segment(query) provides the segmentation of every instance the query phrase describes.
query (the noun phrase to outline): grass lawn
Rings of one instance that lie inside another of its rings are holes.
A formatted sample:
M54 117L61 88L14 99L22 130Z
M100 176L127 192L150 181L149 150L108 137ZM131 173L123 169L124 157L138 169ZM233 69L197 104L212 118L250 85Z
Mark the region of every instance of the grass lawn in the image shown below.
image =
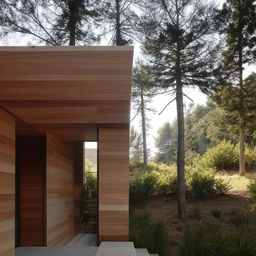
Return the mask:
M245 196L248 195L248 190L247 186L249 185L249 176L251 175L241 176L239 175L237 170L237 172L223 172L219 174L216 175L216 177L224 179L225 181L229 181L232 188L230 189L230 193L241 194L241 196Z

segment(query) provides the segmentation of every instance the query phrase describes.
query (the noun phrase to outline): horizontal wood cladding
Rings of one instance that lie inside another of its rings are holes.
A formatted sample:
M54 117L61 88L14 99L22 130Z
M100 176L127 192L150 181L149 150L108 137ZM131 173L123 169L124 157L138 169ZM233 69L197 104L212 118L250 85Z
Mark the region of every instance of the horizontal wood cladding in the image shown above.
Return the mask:
M84 47L62 48L62 50L55 47L38 48L34 49L21 47L19 48L5 48L5 52L0 46L0 67L1 71L0 84L0 100L130 100L130 92L133 52L133 47L97 47L89 48Z
M0 109L0 256L14 256L15 240L15 119L11 115L1 108Z
M65 143L61 142L51 135L47 134L47 164L46 173L47 187L46 191L47 195L47 246L63 245L67 243L74 235L74 171L73 148L71 143Z
M36 127L43 133L47 133L47 132L51 134L55 137L62 141L83 141L81 142L88 141L96 141L97 139L97 125L95 124L82 124L78 123L80 124L49 124L33 125Z
M44 226L44 194L45 156L45 141L43 136L17 136L17 170L19 174L19 179L20 197L19 201L20 207L20 218L19 222L20 226L19 230L20 232L20 246L44 246L44 237L45 233Z
M11 101L9 102L1 101L0 104L19 117L28 123L33 124L63 124L94 123L129 123L129 115L130 101L85 101L87 102L79 101L60 101L56 102L50 101Z
M129 129L128 125L116 126L115 125L109 126L99 126L99 139L98 143L99 147L99 219L99 237L100 241L128 241L129 226L128 219L129 211L128 213L129 193L129 173L128 169L129 159Z
M16 118L16 134L20 136L41 136L47 134L45 133L49 133L51 134L58 139L62 141L97 141L97 125L95 124L80 124L82 123L74 124L38 124L40 125L34 124L33 126L28 124L21 120Z
M127 75L126 77L113 77L89 76L80 76L74 75L68 79L65 75L62 75L62 80L60 81L12 81L1 81L3 79L1 74L0 80L0 100L57 100L61 99L72 100L89 100L87 101L96 100L128 100L129 98L131 78ZM81 79L77 81L74 79Z

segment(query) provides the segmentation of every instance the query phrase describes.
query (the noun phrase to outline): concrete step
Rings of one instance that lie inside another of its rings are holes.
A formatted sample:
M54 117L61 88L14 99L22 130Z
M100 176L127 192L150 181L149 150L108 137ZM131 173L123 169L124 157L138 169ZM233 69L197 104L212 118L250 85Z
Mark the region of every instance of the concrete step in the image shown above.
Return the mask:
M98 248L96 247L19 247L15 249L15 255L18 256L94 256L96 253Z
M149 254L147 249L143 248L138 248L134 249L136 250L136 256L150 256L150 254Z
M136 256L136 252L134 246L132 242L102 242L95 256Z

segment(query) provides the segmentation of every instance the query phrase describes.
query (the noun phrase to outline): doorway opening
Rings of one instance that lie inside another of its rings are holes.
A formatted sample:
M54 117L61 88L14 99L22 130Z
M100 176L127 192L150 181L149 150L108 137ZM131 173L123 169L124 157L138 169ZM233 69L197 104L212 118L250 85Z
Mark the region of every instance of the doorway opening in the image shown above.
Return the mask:
M45 198L45 140L44 136L20 136L16 135L16 181L15 204L15 247L26 246L32 247L35 246L45 246L45 204L44 206Z
M98 234L98 142L84 142L84 160L83 183L82 201L81 222L81 228L83 232L88 233L94 234Z

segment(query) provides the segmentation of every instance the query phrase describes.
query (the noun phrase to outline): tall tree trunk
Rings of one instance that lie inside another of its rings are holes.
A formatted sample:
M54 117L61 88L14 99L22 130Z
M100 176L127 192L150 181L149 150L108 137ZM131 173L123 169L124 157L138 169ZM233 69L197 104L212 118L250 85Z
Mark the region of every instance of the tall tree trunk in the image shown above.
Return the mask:
M70 13L69 22L69 35L70 33L69 44L70 46L74 46L76 43L76 37L75 32L76 22L75 20L76 10L75 6L76 4L74 0L70 0L68 4L69 6L69 15Z
M121 30L120 17L120 0L115 0L116 2L116 44L117 46L121 46L122 44Z
M145 114L144 97L144 92L142 84L140 87L141 106L141 111L142 127L143 143L143 162L145 167L146 167L148 162L147 155L147 150L146 133L146 125Z
M239 121L239 140L240 148L239 165L239 174L242 176L244 176L246 171L245 170L245 132L244 117L242 116L240 116Z
M177 40L176 61L176 95L177 113L178 133L177 166L177 185L178 207L178 214L181 219L186 219L187 217L186 195L185 194L185 138L184 117L183 94L182 82L181 65L181 44L180 39ZM180 29L179 25L180 19L178 0L175 0L176 6L176 28L178 32Z
M240 146L239 161L239 173L241 176L245 175L246 170L245 169L245 120L244 99L244 93L243 72L243 54L242 50L243 46L242 45L243 39L242 22L241 5L241 1L239 1L239 29L239 37L238 42L239 46L238 53L239 61L238 59L239 72L239 76L240 96L240 109L241 107L239 118L239 142Z
M180 56L179 43L177 43L177 51L176 74L176 93L177 115L178 130L177 161L177 182L178 204L178 214L181 219L183 219L187 218L186 198L185 193L185 139L184 116L183 95L183 91L181 78L180 61Z
M182 85L178 80L177 82L176 95L177 111L178 133L178 141L177 162L177 179L178 207L178 213L179 217L183 219L187 218L186 198L185 193L185 164L184 157L185 159L184 140L184 119L183 98L183 94Z

